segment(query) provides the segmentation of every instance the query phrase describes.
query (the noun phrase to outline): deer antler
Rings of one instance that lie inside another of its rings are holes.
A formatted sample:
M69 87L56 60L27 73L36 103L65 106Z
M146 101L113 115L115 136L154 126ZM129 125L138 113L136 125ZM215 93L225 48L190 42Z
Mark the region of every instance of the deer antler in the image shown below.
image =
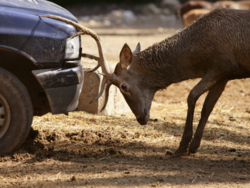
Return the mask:
M89 35L96 41L98 48L99 55L101 68L102 68L102 72L106 74L109 74L110 72L108 65L104 58L102 47L99 36L93 31L92 30L81 25L68 19L64 18L60 16L52 15L44 15L39 17L43 17L55 19L64 22L73 26L80 30L78 32L72 36L70 37L72 38L76 36L85 34Z
M99 111L102 112L104 110L108 101L109 91L110 87L112 84L112 82L110 81L108 81L106 86L105 93L105 98L103 106L101 110Z
M88 54L84 53L83 54L82 52L81 57L85 57L96 60L97 62L98 60L98 63L96 67L91 70L87 71L85 71L86 73L90 72L94 72L96 70L101 66L100 63L100 58L93 55Z
M112 84L112 82L105 77L104 76L103 80L100 93L92 100L89 102L91 103L97 100L102 94L104 90L104 86L106 85L105 93L105 97L103 106L101 110L99 111L102 112L104 110L108 101L109 91L109 89Z
M107 84L105 98L105 102L103 107L101 111L104 109L108 100L108 96L109 94L108 92L111 84L113 83L109 80L112 76L112 75L110 72L108 64L105 59L103 53L102 46L99 36L93 31L92 30L81 25L68 19L64 18L60 16L52 15L43 15L39 17L41 17L50 18L58 20L66 23L71 25L75 27L79 30L76 34L73 35L69 38L73 38L77 36L86 34L89 35L96 41L98 49L99 54L99 58L95 56L92 56L92 58L98 60L98 65L92 70L90 71L93 71L100 67L101 66L103 74L104 77L102 81L100 93L97 95L98 96L89 103L91 103L98 99L102 94L104 90L105 85ZM90 55L86 55L85 57L90 57Z

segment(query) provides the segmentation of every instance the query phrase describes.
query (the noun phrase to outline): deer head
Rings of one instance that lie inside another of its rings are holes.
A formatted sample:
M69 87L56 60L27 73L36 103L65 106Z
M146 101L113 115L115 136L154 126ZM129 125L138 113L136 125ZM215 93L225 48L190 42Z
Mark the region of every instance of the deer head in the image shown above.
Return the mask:
M103 94L106 85L104 105L101 111L105 108L108 100L109 93L109 89L112 84L116 85L120 90L129 106L136 117L138 122L142 125L145 125L149 119L149 112L154 94L156 90L149 87L145 86L145 81L141 83L141 80L145 80L147 77L147 75L142 76L139 72L132 69L131 66L134 60L133 56L140 52L140 45L139 43L133 53L130 48L127 44L124 45L120 53L120 62L116 66L114 73L110 73L109 67L107 62L104 57L103 53L102 46L99 36L93 31L77 23L65 18L59 16L53 15L44 15L39 17L45 17L54 19L59 20L72 25L78 29L78 32L69 38L71 38L85 34L89 35L96 41L98 49L99 54L99 58L88 54L82 54L83 57L93 58L98 60L98 64L92 71L96 70L100 65L102 69L103 81L102 79L101 89L99 93L90 103L94 102L96 100Z
M104 88L105 84L107 84L106 88L105 97L105 102L102 110L104 109L108 101L109 87L113 84L119 88L127 103L141 125L147 124L149 117L149 113L151 105L152 100L156 90L148 88L140 81L144 78L140 78L140 72L136 71L131 68L131 64L133 64L134 58L132 57L140 52L140 45L139 43L133 53L130 48L126 43L122 49L120 53L120 60L117 64L114 73L110 74L103 74L104 76L100 93L92 102L98 99L102 95Z

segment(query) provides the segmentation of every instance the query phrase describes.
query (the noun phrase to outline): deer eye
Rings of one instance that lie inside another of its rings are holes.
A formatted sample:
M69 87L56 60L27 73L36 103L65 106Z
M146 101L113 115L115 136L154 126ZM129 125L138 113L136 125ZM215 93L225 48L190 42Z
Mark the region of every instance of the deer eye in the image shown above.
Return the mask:
M121 86L122 89L126 92L128 92L128 88L126 84L124 82Z

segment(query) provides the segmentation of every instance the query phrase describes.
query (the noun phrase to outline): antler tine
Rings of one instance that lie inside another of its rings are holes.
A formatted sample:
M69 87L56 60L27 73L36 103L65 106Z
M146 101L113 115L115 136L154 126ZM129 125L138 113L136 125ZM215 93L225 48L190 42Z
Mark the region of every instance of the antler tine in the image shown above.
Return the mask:
M112 84L109 80L106 86L105 93L105 97L104 104L101 110L99 111L102 112L104 110L107 104L109 95L109 91L110 87Z
M98 63L96 67L91 70L87 71L85 71L86 73L95 71L96 70L100 67L100 58L93 55L88 54L84 53L83 52L81 56L84 57L85 57L96 60L97 62L98 60Z
M100 61L98 61L98 65L92 69L90 70L84 72L86 73L93 72L97 70L100 66Z
M110 82L107 77L104 76L102 81L101 88L100 92L99 93L94 99L90 101L90 104L98 99L102 94L104 90L105 86L108 81Z
M98 57L90 54L82 53L82 55L80 56L85 57L96 60L97 61L99 61L101 59Z
M60 16L52 15L44 15L39 17L43 17L55 19L64 22L73 26L79 29L80 31L71 37L74 37L78 35L84 34L88 34L89 35L93 38L94 38L97 44L98 48L99 55L100 59L100 63L102 70L102 72L106 74L110 74L109 66L108 65L104 58L102 47L99 36L93 31L92 30L81 25L68 19L64 18Z

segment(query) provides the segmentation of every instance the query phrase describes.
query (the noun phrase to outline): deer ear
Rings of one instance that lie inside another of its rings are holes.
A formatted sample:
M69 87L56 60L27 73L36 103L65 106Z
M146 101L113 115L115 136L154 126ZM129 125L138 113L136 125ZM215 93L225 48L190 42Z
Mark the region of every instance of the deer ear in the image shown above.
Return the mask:
M120 63L122 68L125 69L131 64L133 55L129 46L125 43L120 53Z
M135 50L133 51L133 55L135 55L141 51L141 48L140 43L138 43Z

